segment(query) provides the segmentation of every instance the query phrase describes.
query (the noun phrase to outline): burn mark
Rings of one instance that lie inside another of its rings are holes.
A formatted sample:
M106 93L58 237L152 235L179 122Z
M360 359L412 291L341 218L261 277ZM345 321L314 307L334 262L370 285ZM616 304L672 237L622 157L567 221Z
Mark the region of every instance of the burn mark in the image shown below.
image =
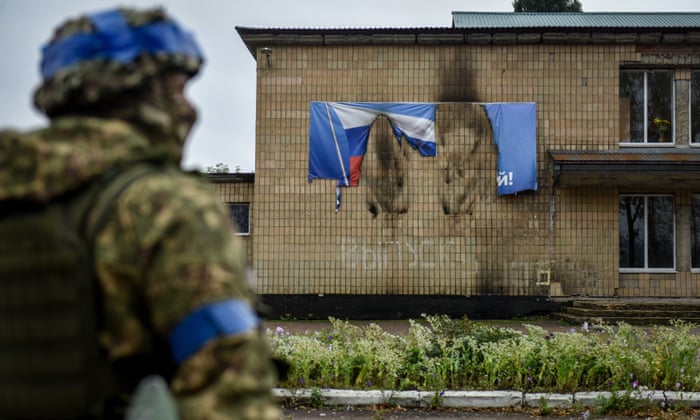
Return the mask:
M373 218L376 218L378 214L378 209L375 202L368 202L368 210L372 215Z
M445 102L479 102L480 100L476 86L474 75L474 71L472 67L475 59L467 48L449 48L441 51L441 64L439 74L439 85L438 100Z
M372 128L374 138L369 145L369 153L374 155L376 159L368 159L376 163L377 167L368 170L366 178L369 190L368 201L368 209L375 218L380 211L391 214L404 214L408 212L408 201L405 189L405 181L407 176L409 157L405 149L396 140L388 120L384 117L378 117Z
M441 142L445 143L443 137L450 136L449 145L441 145L444 152L441 167L442 186L440 190L440 201L444 215L472 214L474 204L479 194L479 190L484 178L482 168L486 163L484 158L490 146L490 133L488 120L481 106L476 104L454 104L440 108L443 113L441 123L446 119L451 120L453 124L451 134L441 134Z

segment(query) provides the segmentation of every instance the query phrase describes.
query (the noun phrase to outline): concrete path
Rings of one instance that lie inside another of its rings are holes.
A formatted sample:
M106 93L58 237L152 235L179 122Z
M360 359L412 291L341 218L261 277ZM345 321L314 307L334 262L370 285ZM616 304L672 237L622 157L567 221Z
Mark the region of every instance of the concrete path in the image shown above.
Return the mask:
M602 416L597 416L589 414L565 415L555 415L543 416L535 412L530 413L526 412L472 410L455 410L443 409L431 410L409 409L396 409L390 410L382 409L348 407L346 408L323 408L319 409L311 408L285 409L282 420L305 420L328 419L375 420L431 420L454 419L488 419L511 420L540 419L567 420L628 420L636 417Z
M584 392L572 394L531 393L527 394L516 391L444 391L436 407L433 392L406 391L396 392L376 391L324 390L320 391L324 404L323 408L311 408L312 390L296 390L276 389L275 393L280 401L291 398L296 402L294 407L285 409L285 419L309 419L332 418L361 419L451 419L459 418L502 419L523 419L549 417L560 419L625 419L634 417L599 416L593 414L599 398L612 396L609 392ZM643 399L657 406L661 406L671 400L677 401L681 400L696 413L683 417L670 418L700 419L700 393L681 393L654 391L646 391L631 397ZM568 413L557 417L557 413ZM545 416L543 409L549 411Z

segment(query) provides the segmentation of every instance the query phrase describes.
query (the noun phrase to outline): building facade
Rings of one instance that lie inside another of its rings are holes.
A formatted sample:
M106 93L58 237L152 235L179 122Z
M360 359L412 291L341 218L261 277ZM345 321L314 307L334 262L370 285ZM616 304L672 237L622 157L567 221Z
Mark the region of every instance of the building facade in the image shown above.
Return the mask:
M238 229L238 234L247 246L247 254L249 261L253 261L253 253L251 233L253 228L251 215L252 211L252 204L254 196L254 190L255 176L251 173L209 173L204 176L213 186L215 191L222 200L228 207L233 221Z
M260 294L275 296L533 297L552 296L688 297L700 294L700 139L700 13L644 14L596 13L533 14L453 12L452 28L318 29L237 28L238 33L257 61L256 164L250 223L251 255ZM311 102L434 104L435 156L424 156L403 138L388 114L378 117L371 126L358 186L337 188L337 179L309 179ZM500 195L499 155L505 152L494 143L494 126L485 110L487 104L535 103L536 189Z

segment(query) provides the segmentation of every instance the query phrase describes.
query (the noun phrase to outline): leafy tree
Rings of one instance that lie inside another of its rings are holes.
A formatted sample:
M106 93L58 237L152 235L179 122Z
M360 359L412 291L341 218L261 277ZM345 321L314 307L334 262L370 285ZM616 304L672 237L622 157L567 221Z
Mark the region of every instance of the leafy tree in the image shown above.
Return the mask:
M515 12L582 12L582 4L577 0L514 0L512 4Z
M206 173L229 173L229 168L227 164L221 163L217 163L216 165L212 166L207 166L205 170Z

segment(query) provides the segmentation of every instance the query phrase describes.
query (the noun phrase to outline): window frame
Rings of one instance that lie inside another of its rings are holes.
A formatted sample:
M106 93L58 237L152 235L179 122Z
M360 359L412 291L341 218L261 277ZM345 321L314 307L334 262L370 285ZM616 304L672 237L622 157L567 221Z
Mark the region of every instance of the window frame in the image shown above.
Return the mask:
M698 132L696 133L699 141L694 141L693 122L693 77L694 75L697 79L696 83L699 89L700 87L700 69L691 69L690 74L690 82L688 88L688 142L691 147L700 147L700 121L698 121ZM700 113L700 92L698 92L697 110L696 114Z
M690 266L691 272L696 273L700 273L700 261L698 261L698 266L695 266L693 260L693 249L694 227L700 232L700 226L694 226L693 224L694 219L693 216L693 198L700 198L700 193L692 193L691 196L690 209L690 213L689 217L690 217L689 229L691 237L690 240L690 260L689 264ZM700 208L700 202L699 204L699 210ZM700 235L698 235L698 236L700 240Z
M641 72L643 75L643 105L644 113L642 122L644 127L643 131L644 135L641 141L633 141L631 133L629 141L625 141L621 138L618 139L620 146L629 147L671 147L676 145L676 119L675 115L676 111L675 101L676 97L675 76L675 70L667 68L622 68L620 71L620 85L619 90L622 90L622 74L626 72ZM651 121L654 117L649 115L649 90L648 75L653 72L660 72L662 71L669 72L671 76L671 105L670 109L671 113L670 118L670 137L669 141L663 142L653 142L648 139L648 129ZM618 124L623 124L622 118L618 117ZM632 131L630 119L630 133ZM621 99L620 92L619 91L618 95Z
M251 220L250 207L250 202L227 202L226 204L228 208L231 219L234 224L237 228L236 235L241 236L249 236L251 233L250 224ZM234 206L245 206L247 214L247 231L243 232L242 228L243 227L239 225L237 219L234 215L233 210Z
M619 273L677 273L677 233L676 204L674 194L656 193L658 194L630 193L620 193L618 199L618 223L619 225L620 212L619 203L623 197L644 197L644 258L644 267L623 267L621 259L618 262ZM672 217L671 224L673 228L672 237L673 241L672 245L673 259L672 267L649 267L649 248L648 244L649 226L648 199L651 197L670 197L673 206L671 215ZM621 252L621 248L622 244L618 244L618 257ZM620 226L618 226L618 239L620 236Z

